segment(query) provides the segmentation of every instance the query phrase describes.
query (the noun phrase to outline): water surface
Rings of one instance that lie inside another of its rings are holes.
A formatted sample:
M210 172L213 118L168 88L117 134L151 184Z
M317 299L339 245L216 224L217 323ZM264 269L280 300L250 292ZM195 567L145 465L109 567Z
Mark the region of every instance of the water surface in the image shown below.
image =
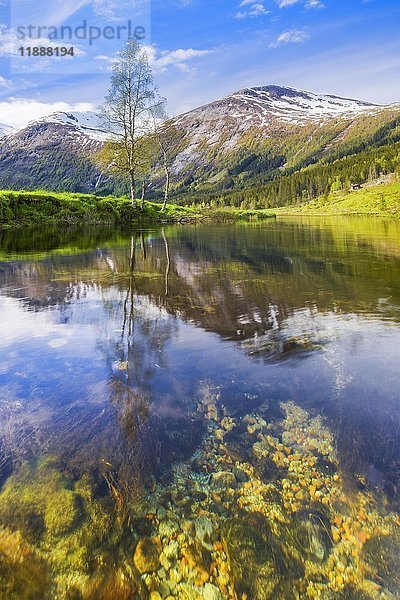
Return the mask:
M166 227L147 231L34 231L0 234L0 592L4 598L179 598L188 599L391 598L400 596L400 539L398 513L400 505L400 371L398 367L400 340L400 224L378 220L345 217L334 219L281 219L243 225Z

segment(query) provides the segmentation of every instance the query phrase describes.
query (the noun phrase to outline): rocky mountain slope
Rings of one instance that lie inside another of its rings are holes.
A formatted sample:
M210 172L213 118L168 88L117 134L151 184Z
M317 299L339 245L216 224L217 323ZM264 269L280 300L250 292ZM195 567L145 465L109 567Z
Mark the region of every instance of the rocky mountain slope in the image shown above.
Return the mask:
M174 118L172 122L179 133L173 161L173 173L172 192L177 198L183 194L216 193L242 189L268 182L311 165L353 155L375 144L384 145L400 139L400 106L380 106L365 102L328 95L323 95L277 86L265 86L245 89ZM0 141L0 187L33 189L38 188L83 192L120 193L125 191L124 182L102 177L94 163L93 156L100 148L105 136L94 113L57 113L32 123L22 130L5 136ZM162 185L163 172L161 168L153 180L153 193L155 197Z
M175 119L175 124L192 136L192 146L198 141L207 140L208 145L222 144L221 148L228 150L233 148L247 132L252 131L269 137L283 130L317 124L322 125L336 118L347 121L363 115L378 113L383 107L355 100L343 99L335 96L321 95L275 86L266 86L241 90L227 97L191 111Z
M63 191L92 192L98 190L104 193L112 193L115 188L115 183L100 176L100 172L94 162L93 157L101 148L107 135L101 129L98 115L92 112L72 113L59 112L29 123L25 128L6 134L0 142L0 187L15 189L50 189Z
M356 100L346 99L330 95L322 95L276 86L267 86L242 90L222 99L196 109L174 119L175 125L184 132L184 148L177 156L174 166L177 189L205 190L232 189L252 181L255 177L267 181L283 172L303 167L342 151L351 153L357 143L367 140L400 115L400 106L380 106ZM183 179L184 186L179 185Z

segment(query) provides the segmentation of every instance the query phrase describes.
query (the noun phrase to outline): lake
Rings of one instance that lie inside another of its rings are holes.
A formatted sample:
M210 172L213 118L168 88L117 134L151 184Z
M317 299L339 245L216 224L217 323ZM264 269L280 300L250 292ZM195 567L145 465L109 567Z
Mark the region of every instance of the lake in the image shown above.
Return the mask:
M237 225L169 226L145 230L23 231L0 233L0 594L1 598L114 599L254 600L303 598L348 599L400 598L400 224L369 218L287 218Z

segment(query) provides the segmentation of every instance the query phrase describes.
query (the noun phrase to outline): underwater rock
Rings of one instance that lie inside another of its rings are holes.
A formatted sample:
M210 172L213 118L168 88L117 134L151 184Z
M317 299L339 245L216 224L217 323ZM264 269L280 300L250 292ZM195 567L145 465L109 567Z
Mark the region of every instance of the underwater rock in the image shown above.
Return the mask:
M147 598L143 583L140 580L137 574L135 580L121 569L116 571L112 570L108 571L99 578L93 578L85 587L82 592L69 590L68 600L132 600L132 598Z
M196 537L207 549L212 550L212 544L215 538L212 521L206 516L202 516L195 519L194 524Z
M142 574L158 570L160 566L161 542L159 538L143 538L137 544L134 555L134 563L138 571Z
M321 563L325 561L329 554L333 544L330 534L330 530L331 526L328 517L321 511L314 509L303 509L294 514L291 527L288 533L288 538L302 557L315 563Z
M239 483L243 483L247 482L249 478L248 477L247 473L242 469L237 467L233 467L232 471L236 479Z
M259 442L255 442L252 448L253 450L253 454L259 459L264 459L269 457L270 453L269 449L265 444L264 442L258 441Z
M45 509L44 520L47 531L57 536L63 535L73 530L76 525L79 515L78 496L70 490L63 490L54 496L53 502L48 504Z
M375 536L366 542L363 549L363 557L373 573L380 583L387 587L393 594L400 595L400 536Z
M212 584L208 583L205 584L203 591L203 599L206 600L224 600L222 595L220 591L217 587Z
M166 519L167 517L167 513L166 509L162 506L160 506L157 511L157 519L160 521L162 521Z
M361 590L347 584L341 591L332 593L329 600L372 600L372 597Z
M160 523L159 528L159 535L162 537L170 538L177 534L179 530L179 525L175 522L170 519Z
M163 552L165 556L171 563L175 563L177 561L179 553L179 545L177 541L176 540L172 540L168 545L164 547Z
M154 531L154 527L151 521L144 517L138 517L131 520L132 528L139 537L151 537Z
M26 462L21 465L20 469L10 477L0 495L0 522L15 529L19 529L28 542L34 544L41 540L46 533L50 536L61 536L71 531L75 526L80 514L81 497L69 488L69 484L57 469L57 465L53 458L49 457L40 461L35 465Z
M236 487L236 480L235 476L232 472L228 471L222 471L213 474L211 480L211 487L214 491L219 492L223 492L227 490L227 489L231 489Z
M266 518L259 513L240 513L237 518L228 519L224 524L222 530L222 540L225 551L228 557L231 571L234 580L235 590L239 597L245 594L250 598L255 598L262 600L273 598L275 590L282 579L292 573L282 549L279 543L273 536Z
M202 600L203 596L203 591L202 587L201 587L187 583L182 583L179 588L178 596L179 600Z
M208 574L210 568L211 562L211 554L200 542L196 541L187 547L185 551L184 558L186 562L190 569L196 571L200 573L204 573Z
M6 599L31 600L42 600L45 596L46 590L48 583L48 570L45 562L28 543L23 540L20 532L12 532L8 529L0 529L0 597Z

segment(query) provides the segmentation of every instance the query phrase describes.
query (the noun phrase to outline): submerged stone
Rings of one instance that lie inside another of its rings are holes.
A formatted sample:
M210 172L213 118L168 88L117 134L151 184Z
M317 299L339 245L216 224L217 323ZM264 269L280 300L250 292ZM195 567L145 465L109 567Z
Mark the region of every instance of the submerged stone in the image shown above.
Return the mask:
M209 583L208 583L204 586L203 593L203 599L206 600L224 600L222 595L219 589L215 586Z
M243 483L247 482L249 478L248 477L247 473L242 469L237 467L234 467L232 471L236 479L239 483Z
M34 548L24 541L20 532L12 532L8 529L0 529L0 597L5 599L32 600L42 600L45 596L48 583L48 571L46 563L39 555Z
M157 538L143 538L137 544L134 555L134 563L138 571L142 574L158 570L160 567L161 541Z
M197 541L187 547L184 554L188 567L192 570L201 575L202 574L208 575L211 563L211 553L199 542Z
M394 594L400 595L400 536L378 536L372 538L365 543L363 551L363 556L366 563L367 563L375 577Z
M222 529L222 539L225 550L228 557L231 571L234 580L235 590L240 598L244 593L250 598L256 598L260 600L274 598L276 588L283 580L297 576L298 570L296 565L289 563L278 540L273 536L267 519L261 513L240 513L237 518L233 518L226 521Z
M138 575L130 574L121 569L117 570L107 570L106 573L98 577L95 577L88 582L81 593L77 590L75 596L72 592L67 596L68 600L130 600L134 598L147 598L147 594L141 581Z
M303 509L294 514L291 527L288 531L288 541L292 543L295 549L307 560L317 563L321 563L325 561L329 554L333 544L330 534L330 523L328 518L323 512L313 509Z
M328 600L372 600L372 596L361 590L353 586L347 585L341 591L332 593Z
M212 521L206 516L202 516L197 518L194 522L195 531L196 537L207 549L212 550L212 544L215 538Z
M211 480L211 487L214 491L219 492L223 492L227 490L227 489L231 489L236 487L236 480L235 476L232 472L228 471L222 471L213 474Z
M73 530L77 522L79 515L78 496L69 490L63 490L54 496L53 502L49 503L45 510L44 521L47 530L56 536L65 534Z

